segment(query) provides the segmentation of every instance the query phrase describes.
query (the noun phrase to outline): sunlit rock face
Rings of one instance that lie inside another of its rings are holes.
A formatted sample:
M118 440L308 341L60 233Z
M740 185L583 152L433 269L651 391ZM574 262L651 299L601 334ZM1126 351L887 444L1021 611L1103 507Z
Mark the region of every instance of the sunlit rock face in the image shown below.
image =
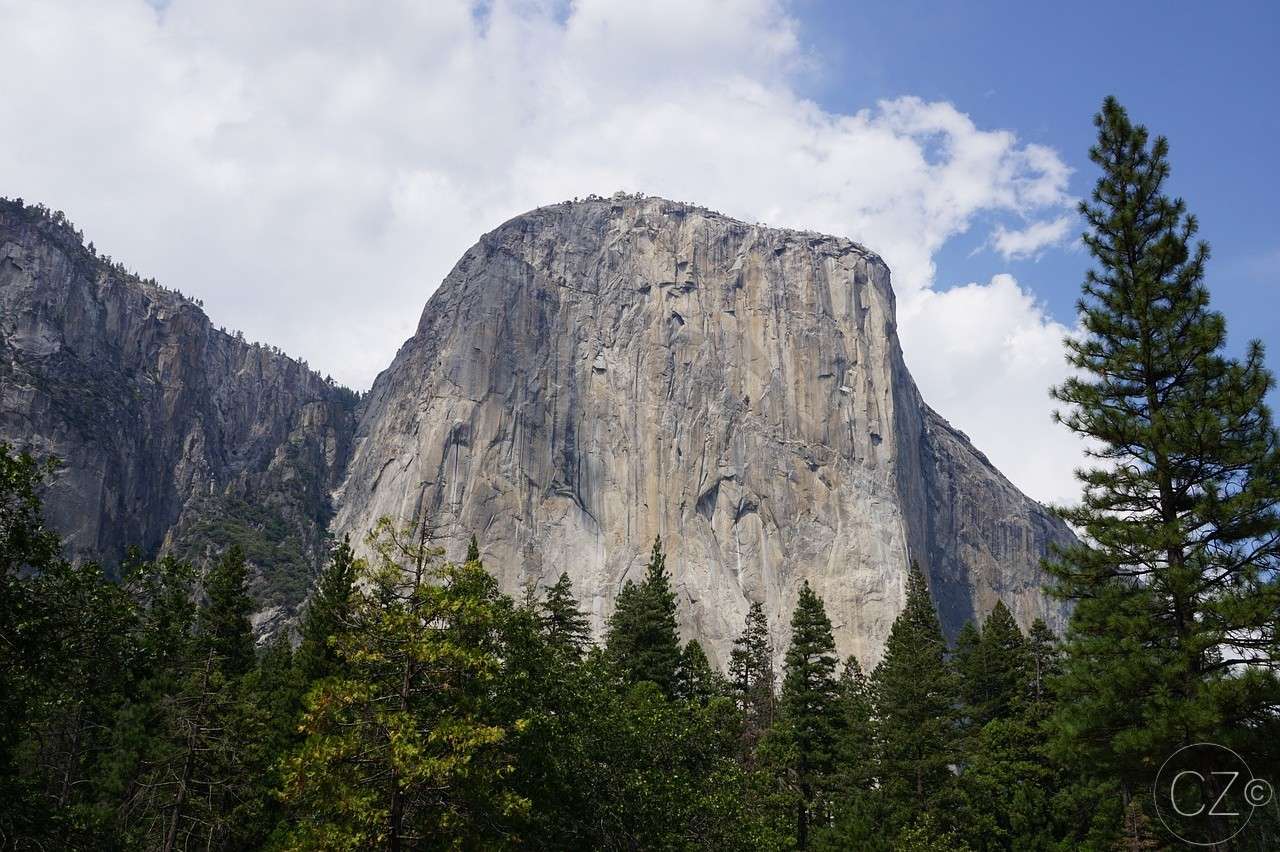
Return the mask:
M747 224L698 207L657 199L618 196L541 208L502 224L467 252L428 302L416 332L376 382L365 403L346 480L336 497L335 531L359 537L383 515L405 521L424 518L450 556L460 557L471 534L478 536L486 564L512 594L568 572L599 633L623 582L641 577L652 538L662 535L678 596L682 633L699 639L722 665L752 601L763 602L781 653L799 588L806 580L825 601L840 650L873 665L902 606L910 560L924 568L948 633L1003 599L1024 625L1039 616L1060 627L1064 611L1042 595L1040 561L1053 543L1072 540L1067 528L1015 488L956 430L924 404L902 360L888 267L874 252L845 239Z

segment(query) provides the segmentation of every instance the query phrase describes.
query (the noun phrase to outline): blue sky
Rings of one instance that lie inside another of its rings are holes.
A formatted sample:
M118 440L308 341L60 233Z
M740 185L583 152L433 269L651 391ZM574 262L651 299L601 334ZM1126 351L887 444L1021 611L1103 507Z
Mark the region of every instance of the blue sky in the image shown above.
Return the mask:
M804 37L819 60L805 84L808 94L833 112L858 108L870 97L890 98L905 94L953 102L980 126L1012 128L1024 139L1052 146L1075 171L1069 188L1078 197L1089 193L1097 172L1086 156L1094 134L1091 119L1106 94L1115 94L1135 119L1171 140L1172 189L1187 201L1214 253L1207 278L1215 307L1226 313L1232 349L1255 337L1267 344L1273 371L1280 363L1280 2L1180 3L1132 2L1014 3L944 3L901 0L853 4L836 0L803 0L796 6ZM1035 259L1002 263L1045 302L1053 316L1070 324L1087 254L1050 251ZM984 249L985 233L975 232L952 240L935 256L939 285L986 279L995 255Z

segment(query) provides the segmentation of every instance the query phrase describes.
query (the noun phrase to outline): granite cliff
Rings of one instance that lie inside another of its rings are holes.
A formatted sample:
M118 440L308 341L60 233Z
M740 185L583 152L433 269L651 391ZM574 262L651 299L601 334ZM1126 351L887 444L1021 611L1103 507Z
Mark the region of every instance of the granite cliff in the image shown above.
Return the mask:
M215 328L195 301L142 279L93 251L60 213L0 199L0 439L59 458L65 467L46 498L46 512L67 540L72 555L118 564L132 545L148 556L167 551L203 563L232 541L242 545L255 571L254 592L264 606L259 627L266 629L303 599L325 550L326 527L332 514L330 495L347 466L357 398L278 351Z
M686 637L698 636L722 665L751 601L763 601L781 651L800 583L806 579L825 600L841 650L873 664L902 605L909 561L922 565L949 633L1002 598L1024 625L1039 615L1060 628L1064 611L1043 597L1039 561L1053 542L1071 540L1068 529L1012 485L966 439L923 402L905 366L897 337L889 269L875 253L846 239L746 224L698 207L658 199L617 196L540 208L498 227L469 249L428 302L416 332L372 386L359 421L349 471L339 494L334 529L357 536L380 517L425 518L450 555L459 558L472 532L507 592L550 582L566 570L601 631L621 584L640 575L653 536L666 541Z
M876 254L845 239L745 224L698 207L658 199L618 196L539 208L482 236L429 299L418 328L363 401L284 354L213 327L199 304L100 257L60 215L0 200L0 439L61 458L65 467L46 502L73 555L118 563L131 545L206 562L232 541L243 545L254 567L262 632L270 632L303 599L332 532L361 538L380 516L425 520L453 558L475 532L487 563L511 594L568 572L600 632L621 584L640 573L654 535L666 541L686 637L698 636L722 665L751 600L764 602L780 653L799 586L806 579L825 600L842 651L874 663L902 602L909 561L922 565L949 633L1002 598L1024 625L1038 615L1060 627L1064 612L1042 596L1039 562L1053 542L1070 540L1068 529L1009 483L970 443L921 400L898 348L889 270Z

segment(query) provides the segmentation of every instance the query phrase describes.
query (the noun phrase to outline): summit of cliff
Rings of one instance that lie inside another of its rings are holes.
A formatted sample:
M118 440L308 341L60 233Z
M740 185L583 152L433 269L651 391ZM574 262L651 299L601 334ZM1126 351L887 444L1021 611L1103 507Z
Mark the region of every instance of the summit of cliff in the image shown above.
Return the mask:
M337 532L360 533L381 516L426 521L452 555L460 555L472 532L507 591L550 582L566 570L602 632L618 589L639 573L653 537L666 541L686 637L699 637L722 662L751 602L764 603L780 650L798 589L805 580L826 600L841 651L874 663L902 602L908 565L915 559L924 569L949 632L1003 599L1025 624L1037 616L1060 625L1063 611L1042 595L1040 561L1054 542L1070 541L1068 528L1010 484L966 439L923 402L902 360L889 269L879 256L849 239L742 222L702 207L651 197L618 195L549 205L518 216L482 236L463 256L428 301L416 331L367 396L335 522Z

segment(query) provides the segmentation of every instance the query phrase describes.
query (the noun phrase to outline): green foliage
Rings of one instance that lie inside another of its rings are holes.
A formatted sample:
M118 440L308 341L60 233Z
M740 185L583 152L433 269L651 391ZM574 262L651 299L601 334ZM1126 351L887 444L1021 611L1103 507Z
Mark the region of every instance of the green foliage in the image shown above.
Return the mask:
M8 444L0 443L0 800L14 803L0 818L0 832L12 837L23 819L19 803L26 801L14 752L41 685L42 676L38 656L42 645L39 598L25 577L32 572L43 571L56 562L59 550L58 537L44 526L39 495L42 484L57 468L52 461L39 462L28 453L16 453Z
M675 693L677 698L704 705L714 698L726 696L728 691L727 683L719 672L713 669L700 643L696 640L691 640L682 651L677 673Z
M295 658L295 664L302 678L308 683L337 673L341 669L336 648L336 638L351 623L354 605L356 579L364 567L355 557L348 538L344 537L333 549L328 564L319 577L315 589L304 610L299 629L300 641Z
M872 685L855 656L850 655L846 660L838 684L838 708L841 716L836 745L837 789L841 795L850 796L856 792L869 790L872 786L875 756L873 722L875 709Z
M871 676L876 711L875 730L879 761L878 776L886 794L903 808L924 809L943 792L952 778L949 765L956 761L956 710L958 698L955 676L947 660L947 648L925 579L917 565L911 564L905 607L892 626L883 657Z
M307 739L285 764L284 798L298 818L284 845L301 849L348 849L387 844L391 848L471 848L501 835L501 826L527 812L529 803L506 783L514 767L505 743L520 721L507 728L491 717L487 699L501 672L503 602L494 581L475 561L460 566L439 562L439 555L416 530L398 530L384 520L369 540L377 558L358 580L350 627L337 637L342 674L320 681L307 696L303 727Z
M808 847L810 825L815 820L815 810L820 811L834 767L842 717L835 671L838 660L830 623L821 600L806 582L802 585L792 619L792 636L786 655L781 700L783 723L777 733L788 741L787 782L796 792L796 839L800 850Z
M1015 706L1020 706L1027 694L1028 657L1027 642L1009 610L999 600L979 631L967 623L957 639L954 661L963 709L968 725L977 730L994 719L1008 717Z
M1056 694L1054 684L1061 671L1061 652L1057 638L1042 619L1037 618L1032 624L1027 637L1025 661L1026 671L1023 680L1025 687L1024 705L1033 719L1043 720L1053 706Z
M931 815L925 813L915 820L912 825L899 834L892 847L892 852L970 852L970 847L961 840L952 832L946 831L939 827Z
M1209 247L1192 243L1198 227L1182 201L1166 196L1168 142L1131 123L1124 109L1110 97L1095 120L1099 137L1089 156L1102 171L1090 200L1080 206L1090 228L1083 238L1097 265L1086 277L1080 307L1085 336L1067 341L1072 365L1080 372L1053 392L1068 407L1059 420L1087 439L1100 464L1079 474L1083 487L1082 504L1061 513L1086 536L1052 565L1059 593L1075 602L1062 675L1056 723L1058 754L1087 773L1119 780L1129 790L1147 789L1160 763L1180 745L1206 739L1255 755L1266 754L1276 738L1280 688L1274 669L1280 661L1275 613L1280 610L1280 447L1264 398L1273 384L1257 341L1248 346L1242 361L1225 357L1225 320L1210 308L1204 279Z
M219 495L203 500L194 514L196 519L177 533L176 556L199 566L209 554L234 546L239 548L249 564L264 569L250 578L250 591L264 606L291 605L304 599L315 579L317 560L311 559L312 545L304 539L299 523L291 523L279 506L272 503L257 503L243 496Z
M753 602L749 607L742 634L735 640L730 654L729 679L737 701L745 717L744 731L748 750L752 748L762 734L773 725L775 718L775 677L773 663L773 650L770 639L767 619L761 603Z
M556 583L548 588L541 605L541 623L547 639L552 646L578 658L590 643L591 633L587 616L582 612L574 595L571 581L567 573L562 572Z
M675 594L671 587L660 536L654 542L644 581L639 586L628 580L616 599L614 613L610 621L607 642L607 651L630 683L653 682L668 696L673 695L681 654L681 649L677 629Z
M254 663L254 643L250 618L255 604L248 594L248 572L243 552L234 544L204 577L204 594L208 601L200 611L199 628L203 642L222 671L232 676L243 675Z

